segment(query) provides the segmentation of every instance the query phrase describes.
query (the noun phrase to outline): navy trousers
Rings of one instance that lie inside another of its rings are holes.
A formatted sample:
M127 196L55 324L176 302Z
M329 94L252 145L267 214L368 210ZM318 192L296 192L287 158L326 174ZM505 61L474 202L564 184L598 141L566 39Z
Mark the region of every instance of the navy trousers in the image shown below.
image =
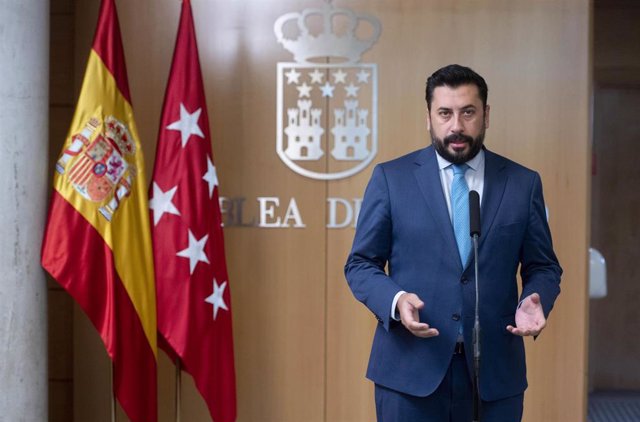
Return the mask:
M406 394L375 384L375 397L377 418L377 422L471 422L473 418L473 403L471 378L468 372L464 354L455 354L452 359L449 369L438 389L432 394L426 397L417 397ZM522 418L524 394L520 394L504 399L490 402L482 401L481 405L480 422L520 422Z

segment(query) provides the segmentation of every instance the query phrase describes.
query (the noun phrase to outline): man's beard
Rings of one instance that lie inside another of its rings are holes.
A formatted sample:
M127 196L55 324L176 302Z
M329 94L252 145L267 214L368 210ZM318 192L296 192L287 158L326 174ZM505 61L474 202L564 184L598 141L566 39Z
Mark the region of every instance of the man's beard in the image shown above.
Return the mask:
M453 164L462 164L474 158L482 148L485 134L484 128L482 131L475 139L467 135L459 134L453 134L441 139L434 135L432 131L430 133L434 147L439 155ZM470 145L470 149L457 152L456 151L452 152L446 148L447 146L454 141L462 141Z

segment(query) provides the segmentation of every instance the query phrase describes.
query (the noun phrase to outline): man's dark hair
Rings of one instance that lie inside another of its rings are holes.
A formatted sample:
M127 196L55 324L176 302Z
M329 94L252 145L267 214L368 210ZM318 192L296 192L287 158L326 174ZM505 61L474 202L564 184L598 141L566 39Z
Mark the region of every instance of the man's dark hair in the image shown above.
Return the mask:
M430 110L434 91L436 87L445 86L456 88L462 85L475 84L478 88L480 97L484 108L486 107L488 94L488 88L484 78L471 69L457 64L452 64L436 70L427 80L426 87L426 100L429 111Z

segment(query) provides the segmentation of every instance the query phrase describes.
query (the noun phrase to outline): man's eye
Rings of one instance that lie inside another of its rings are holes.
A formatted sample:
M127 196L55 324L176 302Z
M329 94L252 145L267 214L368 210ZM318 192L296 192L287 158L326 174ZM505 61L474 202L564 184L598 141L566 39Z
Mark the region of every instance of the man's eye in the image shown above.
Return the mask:
M451 113L448 111L440 111L439 114L441 117L446 117L450 116Z
M474 115L475 114L475 110L469 109L470 110L465 110L463 113L465 116L470 117Z

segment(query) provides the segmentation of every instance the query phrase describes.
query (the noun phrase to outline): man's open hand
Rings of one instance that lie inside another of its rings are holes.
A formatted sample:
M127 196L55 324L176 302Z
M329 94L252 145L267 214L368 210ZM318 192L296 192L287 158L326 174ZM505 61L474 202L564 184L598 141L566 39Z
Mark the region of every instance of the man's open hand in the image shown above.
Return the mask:
M533 293L525 298L516 312L515 319L516 327L509 325L506 327L508 331L515 335L522 336L537 336L546 327L546 321L538 293Z
M437 336L439 333L437 329L431 328L428 324L419 322L419 310L424 307L424 302L421 301L418 296L412 293L405 293L400 296L396 305L399 313L402 324L413 334L416 336L425 338Z

